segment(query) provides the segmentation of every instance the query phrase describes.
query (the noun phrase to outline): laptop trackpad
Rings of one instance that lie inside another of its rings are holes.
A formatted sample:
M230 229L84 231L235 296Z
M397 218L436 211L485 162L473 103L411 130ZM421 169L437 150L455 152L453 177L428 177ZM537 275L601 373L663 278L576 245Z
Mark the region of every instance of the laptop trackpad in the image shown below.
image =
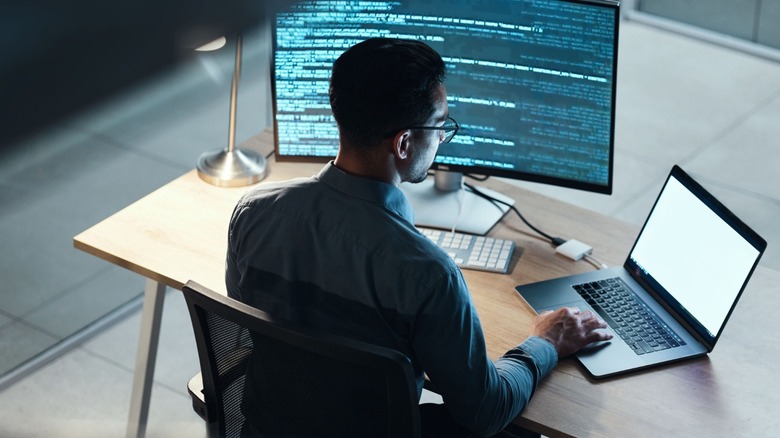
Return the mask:
M550 306L544 307L536 309L537 313L541 313L548 310L553 311L563 307L572 307L577 308L581 310L591 310L590 306L583 300L578 300L580 301L576 301Z

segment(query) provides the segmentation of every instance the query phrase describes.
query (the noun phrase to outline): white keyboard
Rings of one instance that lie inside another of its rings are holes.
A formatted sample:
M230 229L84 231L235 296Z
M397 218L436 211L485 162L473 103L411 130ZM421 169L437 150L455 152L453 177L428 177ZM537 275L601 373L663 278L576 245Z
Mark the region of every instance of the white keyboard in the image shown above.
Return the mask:
M429 238L449 255L460 268L471 269L503 273L507 273L515 244L512 240L499 239L462 233L455 233L434 229L417 227L421 233Z

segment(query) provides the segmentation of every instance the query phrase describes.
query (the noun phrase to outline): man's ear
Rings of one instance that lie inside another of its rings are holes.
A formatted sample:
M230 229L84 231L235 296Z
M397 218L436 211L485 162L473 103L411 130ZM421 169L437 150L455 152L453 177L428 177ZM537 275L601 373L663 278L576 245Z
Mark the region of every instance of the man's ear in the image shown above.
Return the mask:
M402 130L397 133L393 139L393 154L397 159L406 160L408 157L410 145L411 134L411 130Z

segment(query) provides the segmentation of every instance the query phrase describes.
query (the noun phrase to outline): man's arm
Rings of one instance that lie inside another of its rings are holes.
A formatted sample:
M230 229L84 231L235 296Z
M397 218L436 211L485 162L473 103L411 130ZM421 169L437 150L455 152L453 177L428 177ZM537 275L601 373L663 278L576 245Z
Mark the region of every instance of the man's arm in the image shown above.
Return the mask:
M547 375L557 363L557 358L568 355L591 342L609 338L606 334L593 331L606 325L590 312L581 313L570 308L560 309L554 312L544 312L534 320L531 337L494 362L488 359L481 325L460 271L439 281L429 300L424 306L416 321L413 338L414 349L432 383L442 396L445 404L455 418L465 426L480 435L490 435L498 432L514 419L527 404L541 379Z

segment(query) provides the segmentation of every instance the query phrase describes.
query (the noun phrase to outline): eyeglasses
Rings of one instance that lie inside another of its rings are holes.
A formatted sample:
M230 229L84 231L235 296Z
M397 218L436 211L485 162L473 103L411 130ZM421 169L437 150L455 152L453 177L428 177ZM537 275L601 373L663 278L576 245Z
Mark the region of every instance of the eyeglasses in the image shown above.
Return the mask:
M444 124L440 126L433 127L425 126L411 126L402 129L419 130L437 130L441 131L440 136L440 143L449 143L458 131L459 129L459 125L452 117L448 117Z

